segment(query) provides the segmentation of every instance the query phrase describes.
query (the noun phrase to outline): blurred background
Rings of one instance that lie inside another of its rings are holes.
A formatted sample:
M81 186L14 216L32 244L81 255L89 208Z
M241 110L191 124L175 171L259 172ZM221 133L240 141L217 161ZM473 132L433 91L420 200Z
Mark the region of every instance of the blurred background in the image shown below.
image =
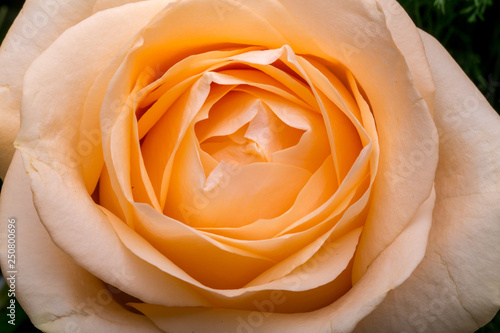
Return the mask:
M486 0L398 0L418 27L433 35L442 43L491 104L495 110L500 111L500 23L498 19L500 12L500 1ZM20 307L16 308L16 326L7 324L7 307L9 300L7 293L8 289L4 279L0 276L0 333L23 333L40 332L31 323ZM0 42L3 40L9 28L24 4L24 0L0 0ZM500 311L491 322L479 329L476 333L500 333ZM0 191L2 182L0 178Z

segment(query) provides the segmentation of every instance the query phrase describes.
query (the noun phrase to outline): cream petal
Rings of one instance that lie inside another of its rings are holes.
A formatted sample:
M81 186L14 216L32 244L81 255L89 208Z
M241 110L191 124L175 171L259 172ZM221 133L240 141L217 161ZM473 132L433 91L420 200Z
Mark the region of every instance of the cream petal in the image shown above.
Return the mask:
M56 39L67 29L91 15L95 0L83 1L75 0L59 1L31 0L26 2L21 11L12 25L0 48L0 67L2 71L0 78L0 113L2 120L0 124L0 178L4 177L14 152L13 143L19 129L20 117L20 108L22 96L23 78L30 64Z
M384 12L387 24L395 43L407 61L407 65L415 84L425 101L432 114L434 106L434 83L422 40L415 25L403 8L397 1L391 0L377 0Z
M56 246L40 221L34 206L30 184L31 180L26 174L20 153L16 153L3 186L0 204L0 217L2 230L7 230L7 221L11 218L15 218L16 234L16 298L30 317L34 325L45 332L81 331L90 332L102 331L115 332L161 332L149 319L127 310L113 300L114 289L110 289L100 280L76 264L71 257ZM6 247L2 247L1 263L4 276L9 278L9 268L5 251ZM7 233L2 231L2 244L7 244Z
M408 332L472 332L487 323L500 308L500 209L499 205L500 169L500 118L443 47L431 35L421 32L436 86L435 119L440 135L440 157L435 182L437 197L429 243L425 258L408 280L391 292L381 305L361 323L356 331L363 332L404 330Z
M93 9L93 13L104 10L124 5L130 3L144 1L146 0L95 0L95 3Z
M95 108L90 112L83 112L83 106L88 100L92 100L99 105L99 96L89 96L88 93L99 74L116 54L142 27L154 15L166 5L164 1L158 2L144 2L120 7L98 13L63 33L46 51L33 62L25 77L23 92L23 111L21 116L23 125L17 139L17 144L38 145L43 141L43 145L56 141L66 146L65 158L58 162L76 168L90 160L93 167L82 170L87 182L88 190L92 193L92 183L95 187L100 168L94 166L95 156L100 154L99 121L98 114L100 108ZM33 152L34 156L42 154L43 149L36 147ZM95 176L92 180L88 178L88 170ZM107 28L103 30L103 26L111 25L115 30ZM71 98L68 98L67 90L72 90ZM41 159L52 159L48 155ZM86 59L82 66L82 56ZM64 96L64 98L54 98L54 96ZM38 140L41 136L45 140ZM96 45L96 40L101 40ZM66 73L72 73L71 77Z
M7 103L0 105L0 112L2 119L0 126L0 178L4 178L9 165L13 156L15 150L13 144L15 138L18 132L20 121L19 108L13 108L9 109ZM4 101L8 101L9 97L7 96L11 93L9 88L4 86L0 86L0 100Z
M129 251L118 237L113 224L112 218L97 205L93 201L86 191L82 180L71 174L68 166L67 170L55 169L37 160L32 159L23 152L24 164L32 181L33 200L41 221L49 233L55 244L71 256L76 263L104 281L145 302L162 303L167 300L173 304L183 303L189 306L207 305L206 301L181 280L166 274ZM148 288L144 286L155 286L155 288Z

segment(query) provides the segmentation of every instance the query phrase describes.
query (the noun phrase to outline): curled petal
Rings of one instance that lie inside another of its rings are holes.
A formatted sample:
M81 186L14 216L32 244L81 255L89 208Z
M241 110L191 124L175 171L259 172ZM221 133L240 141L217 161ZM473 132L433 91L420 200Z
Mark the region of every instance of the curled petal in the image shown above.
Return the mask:
M421 32L436 86L435 119L440 135L440 156L435 182L437 197L427 251L424 259L407 281L389 294L382 304L358 326L356 332L391 331L404 330L408 332L471 332L484 325L493 317L500 307L500 227L500 208L498 204L500 197L500 135L498 131L500 118L443 47L431 35Z
M2 120L0 124L0 178L4 177L11 159L14 153L13 143L19 128L23 81L24 75L34 59L40 55L46 48L66 30L92 14L92 6L96 0L86 1L71 0L62 2L56 1L31 0L26 2L22 10L12 25L0 48L0 65L2 72L0 79L0 116Z
M145 317L129 311L116 302L112 296L117 294L117 289L111 289L100 280L75 263L70 256L58 248L53 242L40 220L34 206L30 185L31 181L25 171L20 152L15 155L2 190L0 205L1 230L7 230L7 220L15 218L16 238L16 287L16 297L36 327L47 332L80 331L89 332L105 331L114 332L161 332L158 328ZM12 270L8 266L7 255L2 248L1 259L2 271L7 278ZM7 233L2 233L2 244L7 244Z
M166 331L185 332L199 331L210 332L256 331L266 333L285 331L293 333L300 333L308 331L317 332L350 332L361 319L372 311L384 298L389 291L403 282L411 273L421 260L424 250L420 245L426 243L431 223L435 197L434 191L420 207L410 223L404 230L374 261L360 281L355 285L343 296L335 302L321 309L312 312L288 314L284 313L273 313L276 306L284 302L282 294L271 294L268 299L259 302L256 311L178 307L169 308L150 304L131 304L151 319L157 325Z

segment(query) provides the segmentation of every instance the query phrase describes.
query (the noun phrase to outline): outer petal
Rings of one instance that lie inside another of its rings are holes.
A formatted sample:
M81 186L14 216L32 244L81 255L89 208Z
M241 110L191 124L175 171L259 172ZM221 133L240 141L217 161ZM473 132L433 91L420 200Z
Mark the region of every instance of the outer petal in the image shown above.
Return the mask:
M16 218L16 296L33 323L44 332L68 332L72 331L87 332L160 332L158 328L145 317L126 310L113 300L111 291L98 279L79 266L66 254L56 247L40 221L34 208L30 186L31 182L24 169L21 154L16 153L2 189L0 204L1 231L7 230L7 219ZM2 246L1 260L3 274L9 277L7 262L6 246ZM2 245L7 244L7 233L2 232ZM116 292L115 288L110 290Z
M94 7L93 12L97 12L103 10L120 6L129 3L144 1L146 0L94 0L95 4Z
M385 15L387 24L393 39L399 49L407 61L407 65L415 84L425 101L430 111L433 112L434 98L434 85L432 75L421 39L417 28L411 19L400 4L394 0L377 0L381 5Z
M12 144L18 131L23 79L25 72L34 59L40 55L49 45L67 29L91 15L95 0L84 1L78 0L28 0L13 24L4 40L0 49L0 116L2 120L0 124L0 178L4 177L14 152Z
M435 119L440 135L440 157L435 182L437 197L429 243L425 258L409 279L399 287L390 293L381 305L358 325L356 332L471 332L487 323L500 308L500 199L500 118L474 86L446 51L436 40L425 33L421 33L436 85Z

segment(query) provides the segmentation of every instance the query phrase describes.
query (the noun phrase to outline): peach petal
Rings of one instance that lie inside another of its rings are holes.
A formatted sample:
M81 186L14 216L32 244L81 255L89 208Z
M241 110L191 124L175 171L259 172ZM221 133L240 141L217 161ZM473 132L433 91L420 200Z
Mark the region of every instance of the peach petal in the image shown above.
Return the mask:
M202 235L194 229L176 220L170 218L155 211L149 206L142 204L134 204L137 216L136 231L151 243L157 249L196 280L209 287L220 289L228 289L243 287L258 272L266 269L273 265L274 261L261 255L242 250L216 241L209 237ZM205 254L200 258L200 253Z
M236 297L224 297L214 294L211 301L219 307L244 310L252 309L261 310L261 305L266 304L266 308L270 311L268 299L279 297L280 301L272 307L272 311L288 313L311 311L329 304L346 292L352 286L349 281L351 261L361 229L358 228L336 241L328 242L307 262L282 278L263 285L252 287L245 287L246 292ZM175 308L164 309L166 313L176 312L183 309Z
M349 332L353 330L355 325L381 302L390 289L402 283L420 262L424 252L421 246L422 242L426 243L431 223L431 218L435 197L434 192L418 210L417 214L401 234L374 261L358 284L354 285L352 289L335 302L321 309L312 312L287 314L274 312L275 305L282 303L281 294L273 294L264 302L259 303L260 311L250 311L208 308L177 308L171 309L149 304L130 304L142 312L163 330L172 330L179 332L203 331L207 332L238 331L242 332L256 330L263 333L281 331L301 333L307 331Z
M290 147L273 153L272 158L273 162L295 165L314 173L324 161L327 156L331 154L329 143L323 120L319 114L308 109L301 109L298 105L279 97L263 94L261 98L265 104L275 113L282 122L289 126L306 131L300 138L299 142L295 145ZM278 131L281 129L274 123L272 129Z
M377 174L379 159L380 150L378 136L375 121L373 115L367 102L361 93L358 85L355 79L349 71L348 76L347 74L349 85L353 92L354 97L359 108L361 113L361 121L363 125L363 128L373 145L373 154L370 163L370 172L372 176ZM367 144L365 136L361 136L361 140L365 146Z
M269 285L263 284L249 285L239 289L230 289L220 290L207 287L187 274L174 264L156 249L148 242L124 224L110 213L103 209L108 216L122 242L134 253L140 258L146 260L155 266L173 276L193 284L199 292L212 302L229 305L241 302L240 298L249 299L258 292L272 289L273 284ZM348 259L349 248L353 249L357 243L352 241L357 239L358 232L352 232L348 238L328 241L323 248L316 256L319 262L327 260L338 260L339 250L343 253L342 258ZM288 270L287 284L283 284L283 290L291 289L298 291L308 289L304 286L311 285L314 281L301 279L304 271L312 272L310 267L307 265L290 275L293 269ZM143 212L142 214L154 215L153 221L158 218L163 219L163 223L158 224L158 228L165 229L165 217L162 217L146 206L138 204L137 209ZM182 229L192 233L192 229L187 228L179 223L177 229L179 235L186 234L186 231L178 231ZM321 249L321 245L326 241L326 235L315 241L317 246L316 250ZM302 274L298 276L300 284L297 284L296 274ZM319 281L326 281L319 279L318 283L321 284ZM166 305L166 302L161 303Z
M299 141L304 133L302 130L290 127L280 120L266 104L262 103L261 102L259 110L255 118L250 121L245 137L255 142L263 151L267 161L273 162L273 153L295 146Z
M247 94L239 92L230 92L209 110L209 118L203 121L197 123L195 128L198 140L202 143L209 138L215 136L223 136L231 134L235 132L244 125L248 123L256 116L259 109L259 103L257 98Z
M268 218L278 215L289 208L298 193L311 176L310 172L297 167L280 164L258 163L236 167L232 167L222 161L205 180L205 174L197 153L194 133L190 131L179 148L173 168L171 182L165 208L165 214L194 227L240 226L253 221L259 217ZM272 192L272 201L269 197Z
M69 181L61 176L58 171L53 169L42 162L32 161L23 156L25 165L30 167L28 173L31 177L34 196L34 203L41 220L56 245L62 247L73 259L78 264L105 282L111 284L129 294L145 301L154 303L166 298L174 303L180 302L192 305L206 304L207 302L181 281L163 273L145 261L139 259L129 251L125 247L116 234L115 227L111 222L109 216L99 208L87 194L81 179L74 177ZM154 290L143 287L147 285L172 285L173 282L175 288L161 288ZM117 279L117 274L127 278Z
M162 117L159 121L148 133L141 146L142 153L149 176L158 196L162 193L162 182L164 178L168 179L167 171L171 170L171 164L169 161L178 148L180 142L179 138L183 135L185 129L176 125L183 112L174 112L181 110L184 106L183 102L189 96L183 96L179 102L174 103L172 111ZM200 116L208 117L208 111L214 104L228 93L234 86L227 86L211 87L210 94L197 114L195 119L198 120ZM173 137L170 144L158 144L158 142L162 142L166 132ZM162 204L164 207L164 200ZM142 119L139 122L139 126Z
M366 181L366 175L363 179L363 174L367 175L369 166L374 164L371 162L372 146L370 143L363 150L344 181L334 194L325 202L313 211L304 216L297 218L293 209L286 213L272 220L259 220L254 223L244 227L236 229L222 228L218 230L210 229L208 230L211 234L237 238L243 240L264 240L269 238L273 238L279 235L290 225L301 226L317 226L326 220L334 218L339 213L336 209L343 199L351 198L357 190L356 186ZM359 191L366 191L363 196L369 195L375 174L372 174L369 178L370 185L363 189L359 189ZM366 205L367 199L361 200L360 206ZM332 166L325 165L326 170L331 170ZM364 208L357 208L359 212ZM261 227L264 222L266 227ZM325 173L325 170L320 171Z
M152 83L142 91L140 93L143 97L139 103L145 107L162 99L174 100L181 94L176 92L183 92L186 88L186 84L190 84L197 77L201 74L209 70L213 70L230 63L234 56L246 51L255 49L255 47L241 48L234 50L222 51L218 50L192 55L176 63L166 71L162 77ZM139 123L140 137L142 138L147 131L158 121L166 108L164 107L149 109ZM157 69L161 69L161 66Z
M288 221L298 220L302 217L311 213L330 198L332 197L337 189L337 181L335 177L334 167L332 158L328 157L320 168L314 173L298 195L296 200L288 212L284 213L280 218L276 218L281 222L264 219L260 219L250 224L237 228L198 228L199 230L227 237L248 240L254 240L270 238L282 232L290 222ZM289 219L285 223L284 216Z
M99 69L98 60L81 69L80 63L72 70L73 76L59 75L58 84L40 84L50 79L60 71L67 72L72 63L81 53L79 48L90 49L93 56L100 51L106 54L108 45L102 45L102 48L88 46L83 42L88 40L94 46L97 35L102 39L105 35L100 25L116 22L111 25L120 31L116 33L108 30L110 39L116 39L127 30L119 24L124 24L132 29L133 25L123 21L123 17L132 16L139 22L138 16L147 17L164 5L158 2L142 2L98 13L80 24L67 31L35 61L27 74L25 82L25 108L23 112L24 121L18 140L18 145L24 157L29 174L32 178L35 195L40 201L36 203L41 219L56 244L72 256L77 263L103 280L137 297L154 301L159 296L157 292L148 291L140 286L158 284L165 277L145 262L130 257L116 238L115 233L102 213L96 207L87 192L78 166L68 162L68 155L71 156L75 134L79 125L79 112L66 112L74 109L75 100L57 99L51 97L59 88L66 92L69 87L74 93L74 98L84 97L96 74L93 69ZM113 273L124 268L132 281L114 281ZM178 298L193 304L201 304L199 298L185 295L185 288ZM135 272L140 271L141 267L149 272L138 276ZM38 114L39 107L53 112ZM31 140L39 135L43 136L46 140ZM65 58L60 63L54 59ZM152 280L140 282L143 278ZM69 233L78 237L68 237ZM63 121L66 126L59 126ZM55 125L58 131L52 130Z
M362 185L357 194L356 202L349 206L344 214L340 217L336 218L339 212L335 210L338 206L330 204L336 200L334 199L344 198L351 188L347 186L336 192L335 196L322 205L327 207L321 208L297 221L293 220L294 223L301 224L301 229L287 233L280 234L279 236L267 239L249 240L232 239L213 234L209 235L214 239L222 243L255 253L266 254L266 256L272 258L277 261L282 260L303 248L305 244L309 244L327 233L333 233L337 236L341 233L352 229L358 226L355 218L362 213L366 206L370 192L370 188L366 183L364 188ZM366 157L368 150L361 154L363 158L358 161L353 168L351 176L355 178L359 172L366 172L369 159Z
M154 207L156 210L161 211L161 207L148 174L142 154L137 127L137 121L135 117L133 117L132 135L130 144L131 154L130 158L131 172L130 176L131 178L131 185L133 197L135 202L140 202L147 203Z
M280 94L283 90L281 89L288 89L271 78L261 73L255 73L249 74L242 71L224 71L220 73L210 72L205 72L197 82L192 87L189 94L184 94L182 99L176 102L175 106L185 111L181 112L169 112L170 117L179 118L174 120L168 120L168 116L160 119L160 123L156 126L161 133L167 133L174 138L166 142L175 142L169 150L172 153L163 158L168 158L166 166L164 168L161 185L161 189L155 189L157 193L160 192L160 204L163 205L166 199L166 194L168 187L173 160L169 157L176 153L179 143L179 139L185 131L187 126L201 108L204 102L209 95L210 86L213 82L222 85L249 84ZM114 132L115 142L119 143L118 138L127 137L126 117L122 116L123 125L115 126ZM122 170L120 164L115 163L115 167L121 175L120 183L126 188L130 187L126 178L127 173L126 169ZM114 151L117 160L128 159L126 149L122 147L122 151ZM173 131L167 131L161 130L166 126L174 126ZM188 112L184 109L186 104L189 105ZM156 183L152 177L153 187ZM160 172L161 167L156 169ZM282 86L279 88L273 85Z
M293 45L295 53L305 53L333 62L340 61L349 67L368 97L376 119L381 147L392 147L381 152L379 173L384 176L377 179L374 207L384 207L384 209L374 209L367 220L371 231L367 233L375 240L361 250L354 267L358 278L373 258L398 235L414 214L421 203L428 197L432 184L437 158L436 144L429 142L436 132L427 106L412 83L403 57L395 45L390 31L386 29L385 17L375 3L363 2L354 7L340 1L318 3L314 6L305 6L298 0L284 0L279 2L257 2L236 7L222 22L218 22L216 13L204 17L203 25L210 24L212 19L215 30L203 30L201 23L188 19L187 6L178 6L158 22L166 25L169 20L181 20L189 26L188 34L196 32L196 42L206 45L224 40L228 42L236 41L273 47L279 47L285 44ZM422 158L422 162L412 166L411 173L419 174L419 179L402 176L401 158L408 160L410 156ZM213 13L207 4L192 0L189 7ZM380 29L369 33L362 33L366 26L358 22L371 22ZM252 24L259 33L253 37L244 28L245 24ZM169 35L174 43L180 37L180 33L171 31ZM360 24L345 24L346 17ZM269 27L268 17L273 17L273 26ZM396 184L405 191L394 191ZM363 37L352 40L354 35ZM361 243L367 243L363 236ZM227 24L231 29L223 29ZM189 47L185 43L181 49ZM409 140L400 140L403 136Z

